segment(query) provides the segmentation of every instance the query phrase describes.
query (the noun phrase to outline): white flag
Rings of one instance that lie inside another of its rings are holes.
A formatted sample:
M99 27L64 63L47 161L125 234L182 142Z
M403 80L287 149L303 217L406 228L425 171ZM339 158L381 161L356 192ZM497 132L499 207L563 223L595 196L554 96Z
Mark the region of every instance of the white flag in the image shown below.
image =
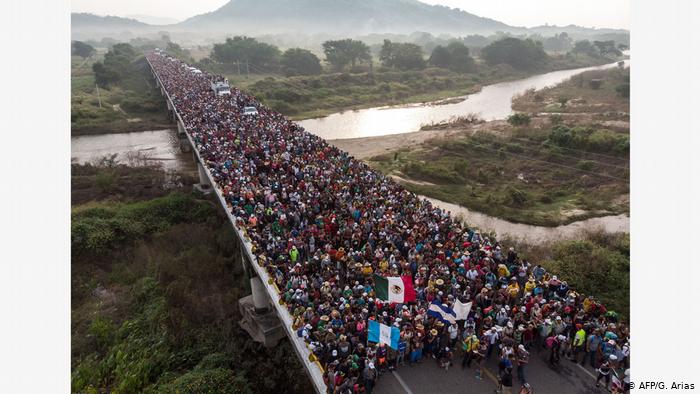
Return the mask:
M454 304L453 309L456 315L456 320L466 320L470 311L472 306L472 302L463 303L459 300L455 300L457 301Z

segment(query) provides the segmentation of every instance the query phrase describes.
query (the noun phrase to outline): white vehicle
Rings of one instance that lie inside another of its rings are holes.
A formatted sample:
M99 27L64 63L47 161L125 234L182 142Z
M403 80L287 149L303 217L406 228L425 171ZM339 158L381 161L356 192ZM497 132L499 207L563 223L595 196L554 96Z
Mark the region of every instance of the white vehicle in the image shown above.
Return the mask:
M256 108L252 106L246 106L245 108L244 106L243 113L241 113L245 116L257 116L258 114L258 112Z
M211 82L211 88L213 91L217 96L230 95L230 87L228 83L224 81L219 81L215 82Z

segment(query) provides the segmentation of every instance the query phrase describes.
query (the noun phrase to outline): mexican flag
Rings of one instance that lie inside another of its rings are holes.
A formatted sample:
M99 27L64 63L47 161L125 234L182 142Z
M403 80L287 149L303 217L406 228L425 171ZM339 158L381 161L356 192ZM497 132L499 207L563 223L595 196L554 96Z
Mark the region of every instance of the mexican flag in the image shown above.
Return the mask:
M412 284L412 279L410 276L390 277L384 277L374 274L375 286L375 290L377 298L384 301L399 303L406 303L416 300L416 293Z

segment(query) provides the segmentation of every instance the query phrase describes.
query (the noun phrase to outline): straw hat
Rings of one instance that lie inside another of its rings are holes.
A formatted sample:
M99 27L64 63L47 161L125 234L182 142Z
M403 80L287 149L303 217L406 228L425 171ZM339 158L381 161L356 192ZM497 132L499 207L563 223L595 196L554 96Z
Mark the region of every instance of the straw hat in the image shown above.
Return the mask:
M433 336L437 335L438 333L439 332L435 329L431 329L430 332Z

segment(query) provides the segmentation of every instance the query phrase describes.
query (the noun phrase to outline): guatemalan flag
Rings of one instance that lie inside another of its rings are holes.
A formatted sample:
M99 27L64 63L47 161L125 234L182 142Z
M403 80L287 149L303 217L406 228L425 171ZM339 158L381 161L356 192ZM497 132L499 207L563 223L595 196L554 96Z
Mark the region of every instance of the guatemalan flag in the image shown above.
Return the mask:
M381 300L397 303L404 303L411 302L416 300L416 293L412 284L412 279L410 276L390 277L384 277L374 274L375 290L377 298Z
M375 320L369 320L368 342L383 343L398 351L398 346L400 335L400 331L398 327L385 325L380 323Z
M440 319L443 323L447 324L451 324L456 322L456 314L454 310L442 304L438 300L434 300L431 304L426 315Z

